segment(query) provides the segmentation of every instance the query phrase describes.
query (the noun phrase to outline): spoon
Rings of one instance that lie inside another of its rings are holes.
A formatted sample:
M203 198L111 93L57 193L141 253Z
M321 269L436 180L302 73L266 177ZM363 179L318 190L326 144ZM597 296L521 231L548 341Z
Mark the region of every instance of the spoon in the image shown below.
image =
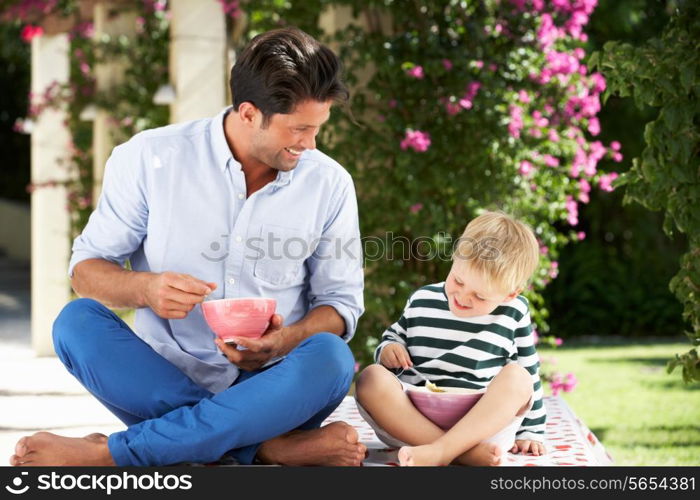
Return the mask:
M422 374L412 367L407 368L416 374L425 381L425 387L432 392L442 393L446 392L445 390L440 388L432 382Z

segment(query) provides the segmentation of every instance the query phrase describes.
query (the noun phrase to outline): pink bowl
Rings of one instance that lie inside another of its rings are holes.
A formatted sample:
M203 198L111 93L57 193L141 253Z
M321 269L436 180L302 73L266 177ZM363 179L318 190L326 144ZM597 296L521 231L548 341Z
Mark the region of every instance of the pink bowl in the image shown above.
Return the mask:
M267 330L272 316L275 312L277 300L268 298L229 298L202 302L202 312L207 323L217 336L228 342L234 337L258 338Z
M463 388L442 388L449 392L439 393L433 392L424 387L407 388L407 393L409 398L417 409L430 420L444 430L448 430L456 423L472 408L485 392L484 390L475 390Z

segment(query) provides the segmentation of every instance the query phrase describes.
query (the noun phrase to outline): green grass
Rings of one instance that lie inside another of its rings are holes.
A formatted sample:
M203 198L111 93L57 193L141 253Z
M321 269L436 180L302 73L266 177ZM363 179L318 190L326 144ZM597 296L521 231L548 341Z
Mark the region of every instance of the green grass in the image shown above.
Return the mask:
M676 353L685 353L691 345L680 343L630 343L622 345L604 345L566 346L556 349L539 349L541 359L556 358L556 370L562 373L574 372L580 383L572 393L560 393L574 411L598 437L617 465L700 465L700 384L683 385L678 367L671 375L666 373L665 364Z

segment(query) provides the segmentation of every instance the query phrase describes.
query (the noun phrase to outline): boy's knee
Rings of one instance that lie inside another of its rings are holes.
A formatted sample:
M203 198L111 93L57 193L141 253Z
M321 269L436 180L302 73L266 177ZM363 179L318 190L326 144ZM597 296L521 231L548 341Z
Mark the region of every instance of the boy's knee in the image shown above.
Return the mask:
M396 381L396 377L383 366L379 364L373 364L366 367L360 374L356 382L356 392L359 399L361 400L375 391L379 391L390 388L394 385L401 385Z
M516 363L510 363L504 367L499 375L507 376L510 384L515 388L523 392L523 395L529 398L533 391L533 382L530 373L523 367Z

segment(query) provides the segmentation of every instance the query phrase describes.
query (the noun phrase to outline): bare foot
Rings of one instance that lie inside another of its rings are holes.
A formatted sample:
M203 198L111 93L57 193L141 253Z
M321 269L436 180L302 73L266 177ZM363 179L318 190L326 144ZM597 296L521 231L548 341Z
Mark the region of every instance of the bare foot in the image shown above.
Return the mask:
M15 453L10 459L10 464L14 466L111 466L115 465L109 452L107 444L107 436L95 433L81 438L74 438L61 436L46 432L40 432L30 436L25 436L18 441L15 447Z
M359 466L365 457L366 447L359 442L359 437L356 430L345 422L334 422L321 428L307 431L294 431L270 440L262 444L258 451L257 457L262 463L296 466L318 465L325 466Z
M407 446L400 448L398 455L399 461L401 466L434 466L447 465L450 460L445 460L442 451L442 449L434 444L411 447Z
M495 466L500 465L502 458L502 451L500 447L493 443L481 442L466 452L456 459L456 463L463 465L478 466Z

